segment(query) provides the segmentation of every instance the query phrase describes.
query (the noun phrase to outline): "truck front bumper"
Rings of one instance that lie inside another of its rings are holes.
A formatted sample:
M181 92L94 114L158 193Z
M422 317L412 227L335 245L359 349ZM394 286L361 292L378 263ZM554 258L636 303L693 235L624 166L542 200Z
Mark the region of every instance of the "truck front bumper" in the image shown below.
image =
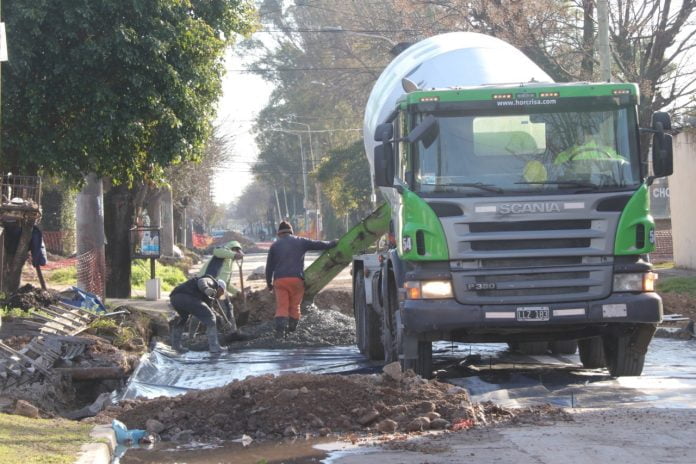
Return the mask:
M515 329L532 328L536 330L563 326L617 323L660 323L663 314L661 298L655 293L615 293L605 299L583 302L526 304L522 305L467 305L458 303L455 299L431 300L407 300L402 303L402 322L406 330L412 333L443 332L474 329ZM517 316L517 308L542 307L549 309L549 319L545 321L518 321Z

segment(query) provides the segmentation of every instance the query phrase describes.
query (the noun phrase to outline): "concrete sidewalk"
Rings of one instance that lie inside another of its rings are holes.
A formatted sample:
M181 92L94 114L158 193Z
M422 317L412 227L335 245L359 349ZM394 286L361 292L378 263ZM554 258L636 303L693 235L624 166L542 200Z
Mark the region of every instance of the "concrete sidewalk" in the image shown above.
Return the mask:
M113 428L109 425L96 425L90 434L93 441L82 445L80 453L76 459L75 464L111 464L117 443Z

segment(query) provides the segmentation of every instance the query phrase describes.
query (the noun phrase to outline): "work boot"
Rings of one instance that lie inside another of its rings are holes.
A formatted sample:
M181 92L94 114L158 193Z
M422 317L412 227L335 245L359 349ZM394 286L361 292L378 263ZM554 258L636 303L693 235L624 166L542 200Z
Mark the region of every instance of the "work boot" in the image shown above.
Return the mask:
M286 331L288 327L288 317L275 317L275 334L276 338L284 338L286 334Z
M209 348L209 352L212 354L220 353L223 350L219 343L218 336L218 332L216 326L212 325L212 326L207 327L206 332Z
M184 353L189 351L182 347L182 337L184 330L184 325L180 326L176 324L172 324L170 327L170 342L172 349L180 353Z
M288 325L288 332L295 332L299 322L299 319L289 318Z

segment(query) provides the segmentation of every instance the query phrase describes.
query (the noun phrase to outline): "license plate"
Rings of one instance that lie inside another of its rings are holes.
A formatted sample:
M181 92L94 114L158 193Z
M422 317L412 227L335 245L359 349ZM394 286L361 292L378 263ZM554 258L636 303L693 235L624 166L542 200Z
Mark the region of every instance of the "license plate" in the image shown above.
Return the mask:
M516 321L548 321L550 312L549 307L521 307L516 309Z

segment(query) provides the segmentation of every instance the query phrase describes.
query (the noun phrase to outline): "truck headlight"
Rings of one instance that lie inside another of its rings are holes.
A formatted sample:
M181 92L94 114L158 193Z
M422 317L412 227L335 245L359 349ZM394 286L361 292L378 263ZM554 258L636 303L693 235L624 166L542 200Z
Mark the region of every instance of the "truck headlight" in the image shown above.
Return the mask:
M451 281L445 280L432 281L407 281L404 286L406 290L406 299L439 299L452 298L453 296Z
M652 272L645 273L637 273L615 274L613 282L613 290L616 292L653 292L655 289L655 280L657 280L657 274Z

